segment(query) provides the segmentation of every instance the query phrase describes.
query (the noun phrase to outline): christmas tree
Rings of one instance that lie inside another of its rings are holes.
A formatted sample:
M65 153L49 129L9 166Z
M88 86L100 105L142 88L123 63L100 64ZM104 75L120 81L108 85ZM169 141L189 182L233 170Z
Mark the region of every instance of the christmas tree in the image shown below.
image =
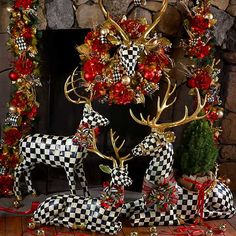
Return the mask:
M206 173L214 168L215 162L218 155L218 150L216 145L213 139L213 131L209 124L207 120L198 120L191 122L187 128L184 133L182 144L178 151L178 158L177 158L180 162L180 168L181 172L190 175L199 174L205 175Z

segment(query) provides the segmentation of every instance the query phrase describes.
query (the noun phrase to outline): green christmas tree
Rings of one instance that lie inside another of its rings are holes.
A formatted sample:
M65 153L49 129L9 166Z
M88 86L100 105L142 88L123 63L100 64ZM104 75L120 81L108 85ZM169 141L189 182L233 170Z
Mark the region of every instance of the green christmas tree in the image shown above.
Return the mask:
M209 122L205 120L198 120L190 123L190 124L185 131L182 144L177 152L177 158L179 161L182 174L192 175L199 174L203 176L209 171L214 168L216 159L218 155L218 150L213 138L213 131L209 124Z

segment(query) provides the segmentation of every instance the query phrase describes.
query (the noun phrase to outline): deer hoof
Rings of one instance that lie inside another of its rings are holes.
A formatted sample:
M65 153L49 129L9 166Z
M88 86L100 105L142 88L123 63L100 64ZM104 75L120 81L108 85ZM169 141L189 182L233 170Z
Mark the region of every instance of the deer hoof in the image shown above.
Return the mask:
M13 202L14 208L20 208L22 205L19 200L16 200Z
M34 191L31 193L32 197L37 197L37 193Z
M22 201L22 196L20 195L16 195L16 200L18 201Z

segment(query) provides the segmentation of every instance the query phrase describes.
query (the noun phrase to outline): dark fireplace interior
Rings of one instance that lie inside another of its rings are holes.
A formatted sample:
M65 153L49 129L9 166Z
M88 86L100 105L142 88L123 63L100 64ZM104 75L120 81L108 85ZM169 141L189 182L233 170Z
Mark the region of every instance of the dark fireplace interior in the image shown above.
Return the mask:
M41 42L42 75L41 78L43 86L38 91L40 105L39 121L35 131L45 134L51 134L56 135L69 136L74 134L82 116L83 105L74 104L68 101L64 95L64 84L67 78L80 63L79 53L75 50L75 46L82 44L85 36L88 30L76 30L49 30L43 31ZM124 153L129 153L134 146L139 143L148 132L149 128L135 123L129 115L130 107L137 116L140 112L144 114L151 114L152 100L147 97L146 105L128 105L124 106L103 104L97 102L93 102L93 108L110 120L110 126L101 129L98 139L98 147L104 154L113 153L109 139L109 129L112 128L119 135L121 140L126 140L123 150ZM39 165L33 173L35 184L39 192L48 193L68 190L68 185L65 174L63 169L58 169ZM101 172L98 166L105 163L110 164L96 155L90 153L85 161L85 170L88 183L90 187L100 186L107 176ZM148 158L135 158L129 162L130 175L134 181L133 186L129 188L137 192L141 189L143 175L149 161Z

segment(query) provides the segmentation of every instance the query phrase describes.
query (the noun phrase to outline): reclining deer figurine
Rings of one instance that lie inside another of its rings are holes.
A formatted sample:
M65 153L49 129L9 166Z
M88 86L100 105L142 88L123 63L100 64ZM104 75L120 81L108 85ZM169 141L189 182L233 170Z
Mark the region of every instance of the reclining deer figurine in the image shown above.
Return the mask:
M207 101L201 102L201 98L198 90L196 88L197 102L197 107L193 114L189 116L187 107L185 107L185 114L183 118L178 121L158 124L159 119L163 110L169 107L175 102L176 98L171 102L167 102L171 95L174 93L176 86L170 91L171 87L170 81L167 77L168 86L162 104L160 101L160 97L158 97L157 104L157 115L151 120L149 116L145 120L141 113L139 120L131 111L131 116L137 123L151 127L151 133L142 140L132 151L134 156L149 156L152 158L145 173L143 184L143 197L133 202L128 203L124 205L124 211L128 217L130 215L131 225L136 226L161 225L176 225L180 223L179 219L186 220L194 219L197 212L198 196L198 192L193 192L181 187L175 180L173 174L173 147L171 143L174 141L174 133L166 130L170 128L185 124L191 121L205 118L199 114ZM202 218L228 218L233 216L236 212L233 203L233 197L229 188L219 181L215 181L209 186L208 191L205 192ZM168 199L164 199L164 185L169 189L167 193ZM169 210L164 209L160 209L160 205L164 206L165 203L170 205ZM150 204L150 197L153 193L156 198L152 204Z
M64 87L66 98L71 102L78 104L85 104L83 111L83 116L75 135L67 137L50 135L36 134L27 136L21 140L19 146L22 162L15 168L14 173L15 180L13 190L17 200L21 200L21 192L19 186L19 182L21 174L25 173L25 178L29 194L30 193L35 194L35 190L33 189L30 175L30 171L35 168L37 163L43 163L55 167L61 167L65 170L69 184L71 194L76 194L75 172L78 174L83 191L85 196L89 196L89 193L83 167L83 161L87 154L87 149L91 146L93 137L92 133L95 128L101 126L106 126L109 124L109 120L93 110L91 103L91 99L80 95L76 90L75 84L78 80L74 80L75 70L72 75L68 77ZM70 97L71 91L76 96L77 100Z
M61 226L72 228L74 229L79 228L85 228L94 232L96 231L102 233L115 234L122 228L122 224L117 220L122 208L124 197L124 186L128 186L131 185L132 181L128 175L127 165L124 167L124 162L131 159L130 154L120 157L119 152L122 147L124 142L117 148L116 143L119 137L114 138L115 133L110 130L110 135L116 158L102 154L97 148L95 140L93 143L93 147L89 151L93 152L105 159L112 161L114 169L110 170L111 175L111 179L110 183L106 185L100 198L96 198L70 195L54 195L48 198L43 202L40 205L33 215L33 221L31 224L31 228L39 224L43 224Z

